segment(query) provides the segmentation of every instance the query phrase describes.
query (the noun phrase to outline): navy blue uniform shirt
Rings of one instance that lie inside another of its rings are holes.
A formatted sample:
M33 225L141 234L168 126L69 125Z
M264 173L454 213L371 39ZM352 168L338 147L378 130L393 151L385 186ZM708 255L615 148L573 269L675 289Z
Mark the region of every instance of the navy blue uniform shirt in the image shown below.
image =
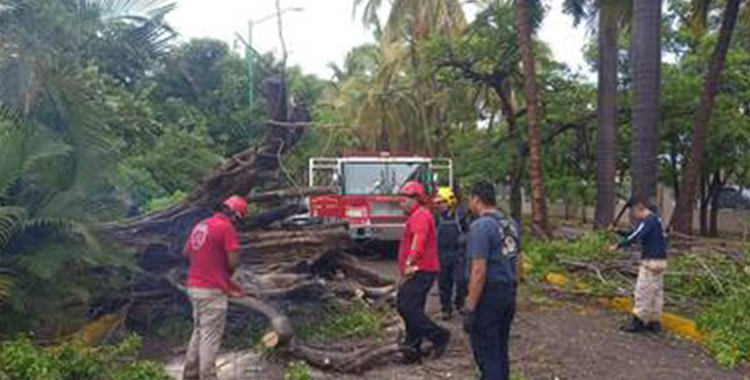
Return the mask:
M515 261L517 256L515 252L503 250L505 237L503 225L500 223L503 218L502 213L498 212L494 214L486 214L473 222L471 225L468 238L467 267L467 271L470 275L470 263L472 259L481 258L487 258L487 283L516 284Z
M642 259L667 259L667 245L666 238L663 231L662 222L661 218L656 215L652 214L642 220L633 232L617 245L621 248L626 248L635 242L640 242L642 246Z

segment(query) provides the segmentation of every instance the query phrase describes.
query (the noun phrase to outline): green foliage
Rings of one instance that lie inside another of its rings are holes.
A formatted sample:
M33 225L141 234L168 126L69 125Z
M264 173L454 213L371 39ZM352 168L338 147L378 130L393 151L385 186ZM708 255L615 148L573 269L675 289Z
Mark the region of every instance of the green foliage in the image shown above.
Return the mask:
M313 323L303 326L299 329L299 335L306 339L325 340L338 340L350 338L376 338L382 336L382 332L381 326L383 315L379 312L369 309L367 305L358 303L345 310L334 308L327 308L323 318Z
M130 336L118 345L97 347L86 347L76 342L70 342L54 347L42 347L35 345L29 338L21 338L4 342L0 347L0 378L7 378L15 380L95 380L102 379L125 380L165 380L169 379L161 366L155 363L135 360L141 341L137 336Z
M730 293L727 297L720 299L700 316L698 320L699 327L708 334L707 346L718 362L727 366L735 366L746 362L750 351L750 322L747 317L747 312L750 308L750 279L746 279L744 283L735 283L729 291Z
M598 233L588 232L573 241L559 240L544 241L535 239L524 243L524 256L533 266L532 276L536 278L541 278L551 272L559 272L564 270L564 266L561 265L560 260L586 260L597 261L612 257L617 254L607 250L607 248L614 240L609 234L603 233Z
M311 369L309 365L305 362L301 361L295 361L288 364L286 371L284 375L284 380L312 380Z

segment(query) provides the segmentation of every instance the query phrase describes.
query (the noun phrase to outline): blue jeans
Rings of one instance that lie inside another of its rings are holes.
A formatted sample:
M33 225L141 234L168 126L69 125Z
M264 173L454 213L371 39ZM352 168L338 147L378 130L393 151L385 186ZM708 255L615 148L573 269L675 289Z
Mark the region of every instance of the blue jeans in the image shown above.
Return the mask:
M503 284L486 284L479 302L475 310L475 321L470 334L471 347L475 361L481 373L481 380L510 380L509 342L511 327L514 318L516 305L516 292L515 285Z

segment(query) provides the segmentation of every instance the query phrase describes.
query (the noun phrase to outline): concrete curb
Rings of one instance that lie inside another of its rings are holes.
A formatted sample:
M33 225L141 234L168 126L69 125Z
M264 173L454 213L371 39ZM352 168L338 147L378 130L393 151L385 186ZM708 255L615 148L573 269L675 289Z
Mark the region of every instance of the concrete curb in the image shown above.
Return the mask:
M662 313L662 325L663 329L671 332L678 336L692 340L698 343L703 343L705 340L705 335L698 330L694 321L690 319L675 314L667 313ZM627 297L612 297L610 298L602 298L602 303L611 308L625 313L632 314L633 307L631 299ZM544 278L546 282L561 288L568 288L568 281L565 275L557 273L548 273ZM583 283L577 282L571 285L578 290L585 290L591 287Z

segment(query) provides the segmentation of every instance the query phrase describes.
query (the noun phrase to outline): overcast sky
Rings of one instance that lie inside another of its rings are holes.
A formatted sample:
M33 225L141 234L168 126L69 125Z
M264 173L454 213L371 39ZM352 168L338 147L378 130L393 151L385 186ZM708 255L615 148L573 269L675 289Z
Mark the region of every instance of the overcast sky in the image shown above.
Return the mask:
M302 10L287 12L283 19L283 29L291 64L300 64L306 72L317 74L323 78L329 78L333 73L326 66L331 62L341 63L347 51L353 47L372 40L372 33L363 27L359 17L353 19L352 10L353 0L282 0L282 8L302 8ZM184 39L195 37L211 37L221 39L236 47L236 33L247 36L248 20L259 20L275 12L275 0L177 0L178 7L168 19ZM573 69L587 70L582 53L587 32L581 27L574 30L570 17L561 14L561 0L545 0L551 8L539 36L549 44L556 58L566 63ZM269 51L280 52L280 46L276 19L272 18L255 26L253 30L253 45L258 51L265 52Z

